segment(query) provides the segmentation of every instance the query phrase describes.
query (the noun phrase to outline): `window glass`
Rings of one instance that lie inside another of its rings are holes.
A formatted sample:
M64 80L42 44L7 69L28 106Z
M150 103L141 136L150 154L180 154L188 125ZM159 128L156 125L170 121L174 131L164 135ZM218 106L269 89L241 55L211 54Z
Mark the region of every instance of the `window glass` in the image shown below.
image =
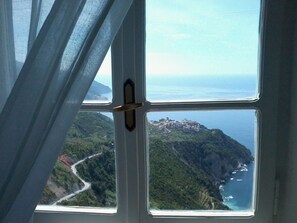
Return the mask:
M260 5L260 0L191 0L148 0L146 4L146 60L147 86L146 93L149 101L174 101L197 100L225 100L258 99L258 78L257 74L258 66L258 32Z
M59 157L55 166L48 180L39 204L55 206L75 206L98 207L116 207L116 190L115 167L114 129L114 124L110 113L88 112L79 112L74 121L72 126L68 131L63 150Z
M255 167L257 158L257 115L255 110L209 110L205 111L151 112L147 113L148 124L147 122L149 153L149 201L150 209L155 210L219 210L250 211L254 211L254 200L256 177Z
M111 51L109 50L105 57L99 70L87 94L84 101L86 103L110 103L112 100L112 82L111 61Z

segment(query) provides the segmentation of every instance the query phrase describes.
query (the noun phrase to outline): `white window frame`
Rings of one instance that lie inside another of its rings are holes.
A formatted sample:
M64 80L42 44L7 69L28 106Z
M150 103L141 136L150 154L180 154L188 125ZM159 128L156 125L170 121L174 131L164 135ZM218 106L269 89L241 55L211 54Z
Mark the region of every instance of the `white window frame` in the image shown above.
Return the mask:
M218 223L222 222L234 223L245 222L249 223L272 222L273 216L274 190L276 163L277 132L278 98L281 93L278 89L278 82L280 73L281 37L282 20L284 16L284 1L268 0L262 2L261 16L259 28L260 32L259 57L260 64L259 71L261 75L259 100L229 101L188 102L180 103L150 103L145 96L145 0L135 0L112 46L113 98L112 103L102 104L84 104L81 110L112 112L113 107L123 104L123 84L126 79L134 80L136 93L135 98L136 102L144 102L144 107L137 110L136 115L136 129L131 132L125 129L123 113L114 113L116 144L117 208L112 210L100 209L78 209L44 210L36 210L33 219L34 223L77 223L82 222L89 223L98 222L107 223L111 222L132 223L136 222L147 223ZM148 211L148 187L147 178L148 166L147 162L148 158L146 135L146 112L150 111L183 110L206 110L209 109L254 109L259 111L258 125L259 145L257 169L256 202L255 216L235 216L236 214L224 216L215 214L205 214L189 212L161 213L154 215Z

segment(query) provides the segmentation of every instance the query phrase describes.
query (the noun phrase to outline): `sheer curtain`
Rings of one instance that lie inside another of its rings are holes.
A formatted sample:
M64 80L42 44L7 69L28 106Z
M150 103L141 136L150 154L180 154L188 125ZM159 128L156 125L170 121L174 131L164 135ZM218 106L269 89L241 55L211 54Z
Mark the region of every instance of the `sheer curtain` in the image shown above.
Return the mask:
M132 0L15 0L0 0L0 141L0 168L1 172L0 187L0 222L28 222L38 202L49 175L54 165L63 143L66 133L72 122L85 96L121 23L131 4Z

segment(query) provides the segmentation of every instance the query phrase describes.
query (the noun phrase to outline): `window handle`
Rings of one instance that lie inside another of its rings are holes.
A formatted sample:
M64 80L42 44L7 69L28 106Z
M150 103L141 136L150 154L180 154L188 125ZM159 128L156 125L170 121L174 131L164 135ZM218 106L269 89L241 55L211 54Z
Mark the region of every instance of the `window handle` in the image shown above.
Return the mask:
M136 109L144 106L144 103L142 102L140 103L130 103L123 105L117 106L113 108L113 111L119 112L123 112L124 110L124 112L134 110Z
M132 80L128 79L124 84L123 88L124 98L124 104L113 108L113 111L118 112L124 112L125 118L125 122L126 130L127 128L130 132L134 130L136 126L136 120L135 109L139 108L145 105L143 104L145 103L136 103L135 100L135 90L134 83Z

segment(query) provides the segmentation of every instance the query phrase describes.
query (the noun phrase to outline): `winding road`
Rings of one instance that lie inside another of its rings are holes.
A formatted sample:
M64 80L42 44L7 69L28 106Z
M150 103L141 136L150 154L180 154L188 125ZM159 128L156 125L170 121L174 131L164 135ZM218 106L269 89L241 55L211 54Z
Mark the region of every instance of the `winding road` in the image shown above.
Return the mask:
M91 185L91 183L84 181L79 175L76 168L77 165L83 162L87 159L90 159L95 157L101 155L101 152L100 152L87 157L83 159L78 161L71 166L71 170L73 173L84 185L81 189L77 190L76 191L61 198L57 201L52 204L52 205L56 205L61 202L65 200L68 200L73 197L77 195L82 192L87 190L90 189Z

